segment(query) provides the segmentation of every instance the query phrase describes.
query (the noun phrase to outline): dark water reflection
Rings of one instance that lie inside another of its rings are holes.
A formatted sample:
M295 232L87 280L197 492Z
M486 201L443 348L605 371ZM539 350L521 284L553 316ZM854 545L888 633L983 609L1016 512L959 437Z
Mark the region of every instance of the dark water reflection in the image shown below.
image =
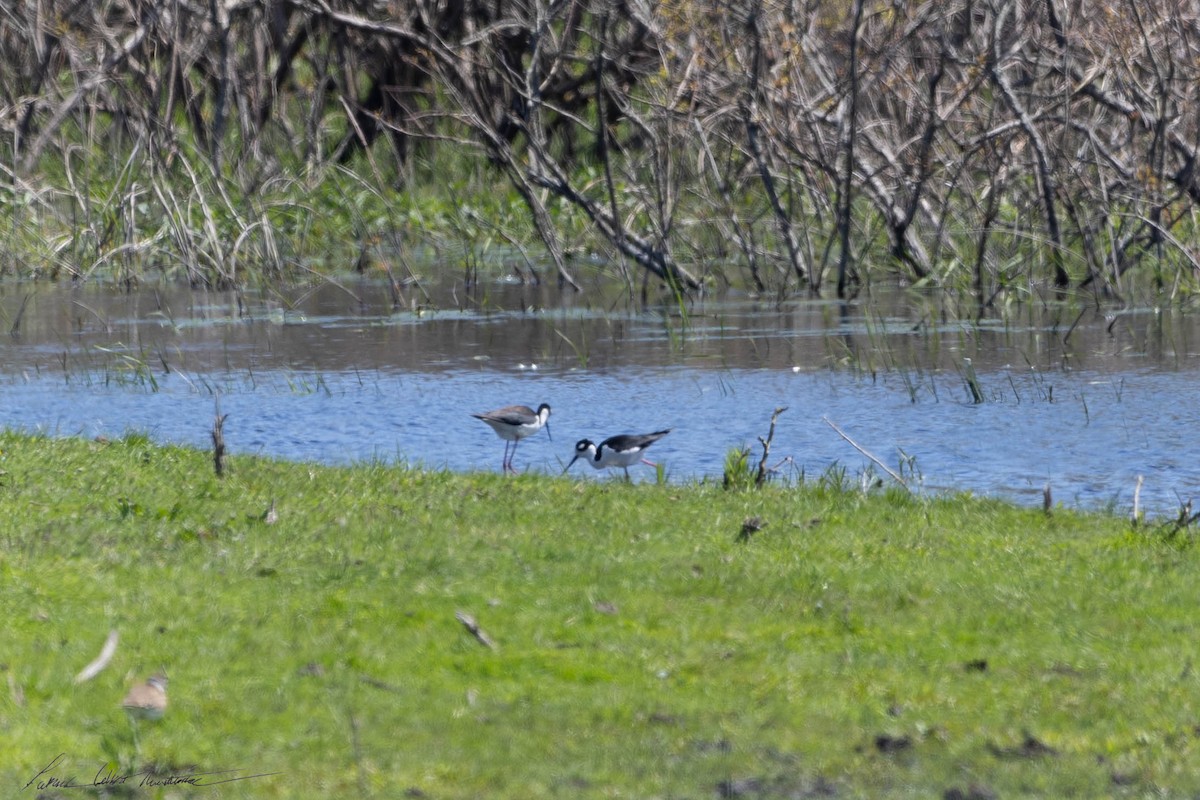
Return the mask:
M837 463L857 474L868 461L821 420L828 418L894 469L909 456L926 489L956 488L1040 503L1042 486L1050 481L1058 502L1129 509L1137 476L1144 475L1143 503L1152 513L1171 514L1200 487L1193 433L1200 422L1200 317L1149 308L1106 313L1070 304L1028 304L980 323L937 300L899 291L849 305L797 298L780 304L741 297L631 310L625 301L561 295L551 288L492 284L467 290L451 286L429 296L408 288L398 312L389 289L380 282L352 281L279 295L241 296L163 288L126 294L98 289L10 286L0 296L0 320L7 340L0 347L0 425L60 434L109 435L143 430L160 440L207 446L215 395L228 415L226 437L231 450L329 462L375 458L463 470L499 467L503 443L466 413L512 403L551 403L553 441L541 435L520 445L518 467L555 472L570 456L574 439L672 427L675 432L653 448L673 479L720 476L726 451L764 435L773 409L785 405L772 453L795 459L791 472L813 478ZM974 371L985 403L972 404L965 377Z

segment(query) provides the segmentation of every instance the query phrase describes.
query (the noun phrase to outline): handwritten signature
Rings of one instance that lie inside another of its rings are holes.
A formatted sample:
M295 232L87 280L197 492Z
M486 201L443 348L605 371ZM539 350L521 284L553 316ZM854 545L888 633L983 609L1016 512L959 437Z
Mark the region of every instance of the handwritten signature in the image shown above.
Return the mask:
M48 789L81 789L97 787L126 785L143 787L190 786L203 787L282 774L278 772L239 775L243 770L237 769L203 772L186 770L177 772L162 772L143 770L123 774L107 765L100 766L90 782L79 782L75 776L62 777L58 774L66 758L66 753L60 753L28 781L22 789L35 788L40 791Z

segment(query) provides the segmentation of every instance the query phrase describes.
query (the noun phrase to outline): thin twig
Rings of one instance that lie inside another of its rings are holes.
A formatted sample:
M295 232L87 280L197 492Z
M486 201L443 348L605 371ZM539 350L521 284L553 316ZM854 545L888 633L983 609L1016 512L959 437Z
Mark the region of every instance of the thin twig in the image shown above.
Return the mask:
M769 471L767 464L776 426L777 418L788 409L786 407L776 407L771 418L768 435L765 437L757 437L763 449L762 457L758 465L755 482L756 486L760 486L766 481Z
M75 677L74 682L78 684L86 682L94 677L107 666L116 651L119 637L116 629L110 631L98 656L91 662Z
M360 675L360 679L363 683L382 690L398 694L405 692L400 686L388 683L370 676L364 675Z
M1139 474L1137 477L1133 501L1132 521L1135 526L1141 522L1140 496L1144 480L1144 476Z
M224 468L223 460L226 448L223 436L223 425L228 415L224 415L220 414L219 397L216 402L216 411L214 423L211 434L214 448L213 457L215 473L218 477L222 477Z
M858 444L852 439L834 423L826 417L822 417L822 420L834 430L840 436L863 455L869 459L886 472L893 479L911 492L911 489L903 478L898 474L887 466L877 457Z
M11 698L13 703L19 708L24 708L26 703L26 698L23 688L16 680L12 671L8 671L7 680Z
M26 310L29 301L33 293L28 293L23 296L21 304L10 329L10 336L17 339L20 335L20 328L23 316Z
M481 629L475 619L470 614L460 611L455 614L457 620L482 644L490 649L495 649L495 643L487 633Z

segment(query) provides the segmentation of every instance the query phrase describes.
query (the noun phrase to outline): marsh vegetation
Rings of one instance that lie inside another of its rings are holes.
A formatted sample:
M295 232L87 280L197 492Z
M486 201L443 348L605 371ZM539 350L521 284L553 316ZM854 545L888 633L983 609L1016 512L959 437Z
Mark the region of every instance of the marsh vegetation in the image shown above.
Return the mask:
M26 0L0 11L0 270L9 275L135 281L161 272L200 285L228 287L304 278L355 263L402 281L412 260L429 254L454 264L498 261L525 276L576 286L595 268L633 293L662 283L678 293L733 284L772 294L827 290L847 298L874 280L897 278L971 293L981 307L1038 285L1121 300L1143 291L1185 298L1195 284L1200 88L1197 9L1164 0L900 3L754 0L741 6L701 0L657 4L603 0L450 3L347 0L254 0L247 2Z

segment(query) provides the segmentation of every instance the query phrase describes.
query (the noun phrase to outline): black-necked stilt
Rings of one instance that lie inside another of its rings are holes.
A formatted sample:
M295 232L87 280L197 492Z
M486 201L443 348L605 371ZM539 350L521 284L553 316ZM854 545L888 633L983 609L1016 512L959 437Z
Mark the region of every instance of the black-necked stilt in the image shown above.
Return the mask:
M658 466L641 456L648 447L671 432L671 428L647 434L637 435L626 434L614 436L604 440L598 445L587 439L583 439L576 443L574 456L564 469L564 474L577 459L584 458L594 469L603 469L613 467L620 467L624 469L626 478L629 478L628 467L639 462L654 466Z
M488 424L506 442L502 467L503 471L517 472L512 465L512 458L515 454L516 448L520 440L533 434L545 427L549 437L548 419L552 410L548 404L542 403L536 411L527 406L521 405L510 406L479 414L470 415ZM509 442L512 442L511 456L509 450Z

